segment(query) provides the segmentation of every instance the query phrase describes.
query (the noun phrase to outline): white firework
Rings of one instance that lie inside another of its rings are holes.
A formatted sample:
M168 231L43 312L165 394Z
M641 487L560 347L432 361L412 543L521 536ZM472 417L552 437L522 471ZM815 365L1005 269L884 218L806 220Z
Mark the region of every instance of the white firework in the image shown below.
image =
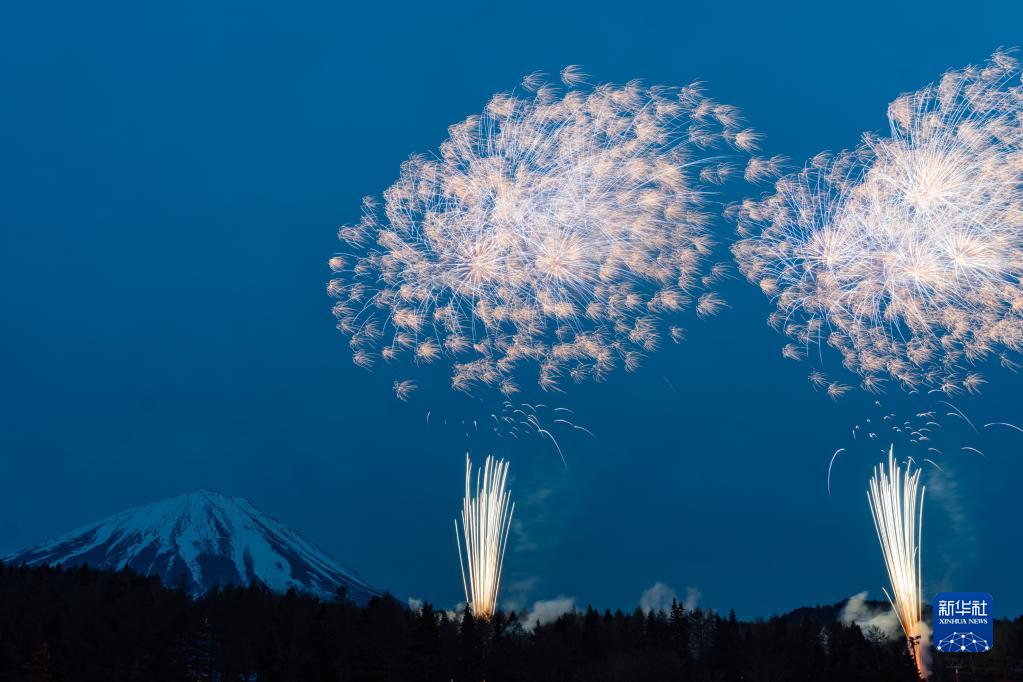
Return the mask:
M913 472L908 464L904 474L895 462L893 446L889 451L887 471L883 463L876 467L867 494L875 527L885 561L892 592L885 592L902 625L909 647L921 676L927 678L925 654L928 631L922 619L921 547L924 487L920 486L920 468Z
M661 318L695 303L701 316L716 313L725 303L708 289L725 272L723 266L704 269L714 245L709 229L712 218L706 207L710 186L728 180L733 166L702 151L723 142L736 154L754 149L760 136L741 126L737 109L706 98L696 84L685 88L645 87L636 82L590 87L576 66L561 74L568 91L560 92L534 74L524 81L522 94L495 94L482 113L452 126L436 157L414 155L402 165L399 179L385 191L382 212L374 199L365 199L362 221L338 231L349 250L329 261L336 277L328 284L340 330L349 336L355 364L369 368L377 358L426 364L443 359L451 363L453 388L468 391L479 384L497 387L508 396L518 390L512 372L522 364L535 365L540 387L556 391L564 378L599 380L619 365L631 370L661 342ZM753 177L769 174L777 161L754 161Z
M514 508L509 492L505 489L509 463L487 456L482 472L477 471L475 497L472 493L471 482L472 466L467 454L461 533L456 518L455 529L466 602L475 618L489 619L495 614L505 551L509 535ZM462 547L464 542L464 560Z
M866 136L860 147L831 157L819 154L801 172L779 179L775 194L734 207L742 239L732 249L744 274L778 304L770 321L797 343L785 353L789 358L806 355L807 346L825 343L840 351L846 368L863 376L863 388L879 392L886 377L909 389L923 385L953 393L977 390L983 380L967 368L992 352L1018 351L1023 345L1023 99L1016 61L998 52L987 65L948 72L939 83L900 97L889 106L890 137Z

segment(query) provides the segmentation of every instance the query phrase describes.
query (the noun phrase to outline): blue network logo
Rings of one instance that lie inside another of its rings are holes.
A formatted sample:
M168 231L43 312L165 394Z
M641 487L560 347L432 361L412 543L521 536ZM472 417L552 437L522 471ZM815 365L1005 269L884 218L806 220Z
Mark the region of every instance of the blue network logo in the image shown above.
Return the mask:
M934 645L937 650L946 653L981 653L989 651L993 646L993 601L990 593L970 592L942 592L935 597L934 608Z

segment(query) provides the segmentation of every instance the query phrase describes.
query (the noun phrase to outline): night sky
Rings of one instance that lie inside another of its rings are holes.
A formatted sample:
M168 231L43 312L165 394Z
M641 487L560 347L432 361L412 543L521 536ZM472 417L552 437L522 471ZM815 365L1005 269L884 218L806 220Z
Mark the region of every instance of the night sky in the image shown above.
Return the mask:
M600 439L558 429L567 467L547 442L480 438L460 421L486 417L492 404L451 394L444 374L420 378L421 388L407 405L394 400L389 377L355 368L324 291L339 224L358 220L361 196L385 190L409 153L435 150L449 125L481 110L492 93L513 88L529 72L580 63L595 80L683 85L700 78L711 96L737 106L766 137L765 150L801 161L819 151L853 146L863 131L886 129L886 105L895 96L1022 40L1023 6L927 3L757 3L653 4L465 3L202 3L189 0L169 4L8 2L0 12L0 527L0 555L126 508L202 487L240 496L301 531L377 586L449 607L463 599L451 522L460 506L465 453L510 457L517 523L509 548L502 601L516 607L561 596L600 607L633 607L653 583L700 590L701 604L751 617L839 599L888 585L864 493L881 444L851 440L853 425L931 409L935 398L892 393L879 401L856 390L835 404L805 379L811 365L781 358L784 339L765 324L771 302L738 276L721 289L731 307L715 318L677 317L690 338L663 348L636 374L614 373L606 383L571 386L565 396L524 395L522 399L567 407ZM1019 487L1023 477L1023 434L984 423L1023 421L1022 378L995 365L982 367L990 381L980 397L954 399L979 431L939 405L943 472L925 464L924 594L946 589L992 592L998 616L1023 613ZM761 189L729 186L718 198L722 204ZM841 378L839 358L825 350L824 368ZM845 446L835 464L830 498L826 486L829 458ZM716 230L727 244L733 227L722 220Z

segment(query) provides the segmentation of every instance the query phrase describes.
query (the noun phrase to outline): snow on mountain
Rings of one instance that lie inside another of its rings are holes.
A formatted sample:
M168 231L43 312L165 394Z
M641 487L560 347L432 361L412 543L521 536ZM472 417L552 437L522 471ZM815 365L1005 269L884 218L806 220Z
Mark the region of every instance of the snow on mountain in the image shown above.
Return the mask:
M124 511L52 540L23 550L3 559L7 563L41 564L75 566L85 563L94 568L132 569L141 574L159 577L166 586L175 587L183 584L189 593L198 596L216 585L262 583L274 591L284 592L291 588L326 599L333 599L338 588L345 588L350 599L362 603L381 593L369 585L356 573L333 559L300 534L259 511L247 501L206 490L200 490Z

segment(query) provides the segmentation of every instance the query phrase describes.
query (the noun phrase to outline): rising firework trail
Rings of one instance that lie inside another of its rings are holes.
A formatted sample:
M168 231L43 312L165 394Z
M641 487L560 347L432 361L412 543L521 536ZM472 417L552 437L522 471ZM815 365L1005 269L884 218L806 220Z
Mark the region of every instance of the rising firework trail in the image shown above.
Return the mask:
M474 617L488 619L492 617L496 609L504 555L509 535L514 507L509 492L505 489L509 462L487 456L482 472L477 471L475 496L472 495L472 466L467 454L461 533L456 518L455 529L466 602ZM462 547L464 541L464 559Z
M920 486L920 468L913 472L911 464L907 464L905 474L896 463L893 446L889 449L887 470L883 462L875 468L867 495L877 534L884 557L892 591L885 593L899 618L920 675L925 678L928 674L925 656L929 631L922 619L921 590L921 548L924 487Z

